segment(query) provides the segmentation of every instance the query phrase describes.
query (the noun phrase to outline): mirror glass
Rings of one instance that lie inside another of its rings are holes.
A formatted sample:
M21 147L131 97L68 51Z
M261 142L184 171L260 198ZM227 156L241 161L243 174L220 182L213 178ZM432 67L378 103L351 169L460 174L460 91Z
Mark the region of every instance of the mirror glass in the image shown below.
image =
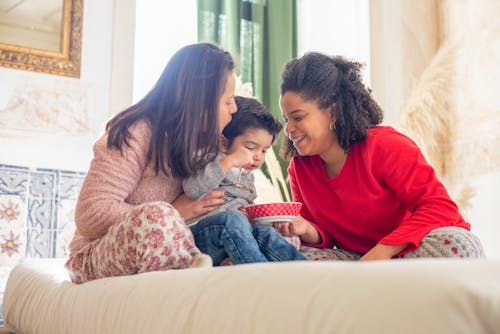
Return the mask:
M0 66L8 67L17 69L44 72L52 74L76 77L80 76L83 0L0 0Z
M0 42L8 44L23 46L31 48L44 49L56 52L60 51L61 44L62 18L63 2L59 0L0 0Z

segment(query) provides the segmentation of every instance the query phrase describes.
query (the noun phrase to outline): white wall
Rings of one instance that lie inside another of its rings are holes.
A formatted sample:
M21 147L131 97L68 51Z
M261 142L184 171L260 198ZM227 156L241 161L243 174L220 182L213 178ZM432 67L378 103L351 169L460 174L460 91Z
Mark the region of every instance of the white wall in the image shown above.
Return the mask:
M300 56L309 51L316 51L332 55L340 55L365 64L363 75L366 84L370 86L370 43L369 20L369 0L353 0L349 1L341 0L297 0L297 5L298 55Z
M108 118L110 101L109 94L110 87L113 10L113 1L86 0L84 8L81 75L79 79L5 68L0 68L0 120L3 124L0 129L0 148L1 156L0 163L24 166L86 171L92 155L92 144L102 130L103 122ZM49 125L41 123L37 110L43 108L35 103L51 103L47 100L50 96L54 98L68 93L69 98L77 96L78 100L72 100L68 106L58 105L57 115L53 115L55 120ZM20 96L30 103L36 98L29 108L6 108L13 105ZM84 124L79 127L68 129L63 127L74 122L74 110L79 112L80 119Z
M401 111L406 104L417 80L435 54L439 46L440 38L439 34L437 2L433 0L370 0L369 12L370 22L370 46L371 70L373 95L384 111L384 123L394 125L399 120Z
M496 210L500 204L500 172L494 172L470 178L471 184L475 192L475 196L471 199L470 208L467 212L466 218L472 225L472 232L481 238L487 257L490 258L500 259L500 246L498 241L500 234L500 227L498 223L498 213Z
M171 56L180 48L183 46L197 42L197 0L185 0L177 2L169 1L141 0L136 2L135 63L133 89L133 101L135 102L141 99L152 87L159 77Z
M132 104L133 88L133 80L135 37L135 21L136 11L135 0L121 0L115 2L113 17L113 34L112 43L111 76L110 99L110 115L114 115L125 108Z

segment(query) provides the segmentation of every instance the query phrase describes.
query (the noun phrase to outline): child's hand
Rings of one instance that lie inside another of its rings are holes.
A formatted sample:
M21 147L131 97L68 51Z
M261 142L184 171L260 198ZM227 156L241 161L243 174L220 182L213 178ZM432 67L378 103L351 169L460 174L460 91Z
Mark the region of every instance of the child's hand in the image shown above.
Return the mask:
M229 167L237 167L237 168L241 167L245 168L246 167L250 167L253 163L253 152L250 150L244 147L238 147L221 160L221 162L226 159L228 161Z

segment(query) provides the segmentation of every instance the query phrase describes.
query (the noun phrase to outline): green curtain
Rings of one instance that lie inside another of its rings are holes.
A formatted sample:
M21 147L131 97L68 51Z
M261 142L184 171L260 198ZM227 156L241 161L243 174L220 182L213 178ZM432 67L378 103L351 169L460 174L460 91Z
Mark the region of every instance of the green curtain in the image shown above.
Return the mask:
M203 42L210 42L220 45L232 54L238 65L236 71L243 83L248 82L252 84L254 97L261 101L275 117L281 120L281 113L279 107L279 88L281 81L281 73L286 63L297 55L296 0L198 0L198 41ZM284 180L288 163L279 158L277 162L281 168L281 174L279 178L284 181L277 182L284 198L289 200L290 192L288 181ZM264 172L272 181L276 179L275 173L269 171L266 165L262 167ZM277 152L283 136L279 136L273 151Z
M297 55L296 30L296 0L198 0L198 40L215 43L225 48L234 56L238 64L237 72L243 81L252 83L254 96L266 105L275 116L280 117L279 102L279 87L281 79L281 73L285 64Z

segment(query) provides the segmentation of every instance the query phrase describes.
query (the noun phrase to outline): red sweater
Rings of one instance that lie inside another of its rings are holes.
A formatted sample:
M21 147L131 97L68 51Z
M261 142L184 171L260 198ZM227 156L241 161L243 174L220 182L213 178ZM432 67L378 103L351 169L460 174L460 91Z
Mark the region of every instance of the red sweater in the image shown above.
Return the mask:
M424 236L434 229L446 226L457 226L469 230L470 226L461 216L456 205L450 198L442 183L437 178L432 167L426 162L420 150L412 140L388 126L376 126L369 129L365 140L352 145L349 149L346 161L339 175L333 178L329 178L319 156L294 157L288 169L293 199L303 203L301 215L315 226L322 238L321 244L312 246L322 248L330 248L334 246L364 254L377 244L398 245L410 242L410 246L403 253L416 249Z

